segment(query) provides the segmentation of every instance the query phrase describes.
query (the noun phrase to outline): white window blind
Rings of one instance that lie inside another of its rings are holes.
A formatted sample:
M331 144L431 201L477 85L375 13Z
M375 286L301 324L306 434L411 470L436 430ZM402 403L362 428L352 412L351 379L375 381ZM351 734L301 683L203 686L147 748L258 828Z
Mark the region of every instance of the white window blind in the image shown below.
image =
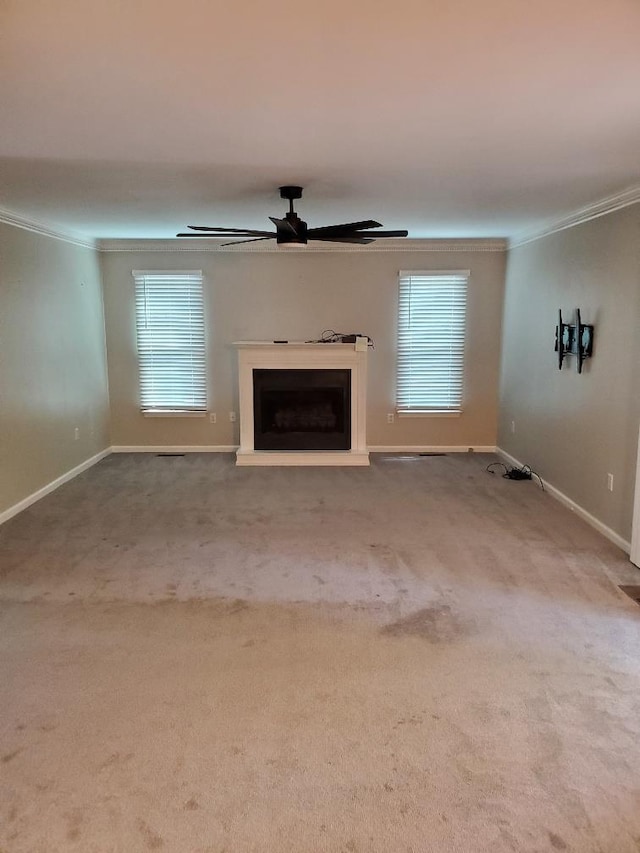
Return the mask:
M399 413L460 413L462 404L464 361L464 348L468 271L435 273L427 272L401 271L399 277L399 307L397 373L397 408Z
M146 412L204 412L207 408L203 286L201 271L133 271L135 283L137 338L140 377L141 411Z

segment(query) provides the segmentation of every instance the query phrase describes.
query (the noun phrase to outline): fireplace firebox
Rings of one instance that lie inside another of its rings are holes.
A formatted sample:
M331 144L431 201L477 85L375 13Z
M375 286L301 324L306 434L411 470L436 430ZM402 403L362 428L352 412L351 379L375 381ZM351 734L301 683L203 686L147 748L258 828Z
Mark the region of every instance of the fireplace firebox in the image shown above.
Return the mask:
M293 451L351 450L351 369L257 369L253 368L254 450Z

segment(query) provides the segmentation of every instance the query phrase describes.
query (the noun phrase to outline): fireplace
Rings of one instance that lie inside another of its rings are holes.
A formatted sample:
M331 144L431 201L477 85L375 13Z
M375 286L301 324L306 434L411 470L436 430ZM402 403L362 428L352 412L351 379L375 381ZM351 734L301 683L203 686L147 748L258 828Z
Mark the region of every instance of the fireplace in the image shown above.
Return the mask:
M253 369L254 408L254 450L299 451L349 450L351 446L350 390L351 382L351 371L344 369Z
M296 342L285 343L247 341L234 343L238 351L238 372L240 427L240 443L236 456L237 465L369 465L369 456L366 445L366 383L367 351L357 350L353 344L320 344Z

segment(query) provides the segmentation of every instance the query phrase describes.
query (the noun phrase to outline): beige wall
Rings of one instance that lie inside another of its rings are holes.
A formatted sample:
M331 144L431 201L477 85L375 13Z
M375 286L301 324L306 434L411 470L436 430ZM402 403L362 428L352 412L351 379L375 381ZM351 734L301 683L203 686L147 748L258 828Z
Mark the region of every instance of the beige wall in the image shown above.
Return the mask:
M541 476L625 539L630 539L640 406L640 204L513 249L509 254L503 330L499 446L539 472ZM560 307L565 321L573 321L575 308L580 308L583 322L595 324L594 354L578 376L574 358L568 358L560 372L554 347L554 332ZM607 491L607 472L614 475L614 492ZM515 434L511 433L511 421L515 421Z
M497 442L626 540L630 539L640 399L640 204L511 250L502 322L505 254L501 252L357 252L331 253L115 252L102 254L104 317L96 252L0 224L0 514L109 445L236 445L238 427L228 422L228 412L237 410L236 355L231 343L237 339L316 338L325 328L369 334L377 343L369 358L368 444L374 446L493 445ZM203 269L205 274L211 410L219 414L216 426L203 419L145 419L139 413L132 268L164 269ZM385 413L393 411L398 269L470 269L465 412L459 419L400 419L388 426ZM558 372L553 343L558 307L568 319L576 307L596 326L594 355L579 377L572 359ZM106 318L111 404L111 436L104 339ZM501 336L502 350L499 427L497 397ZM614 475L614 492L606 491L607 472Z
M324 329L367 334L375 340L375 350L369 352L367 444L377 446L496 445L499 357L505 257L503 252L388 252L283 253L219 252L107 252L102 255L113 445L230 445L238 443L238 426L229 423L228 412L237 410L236 355L231 342L243 339L304 339L318 338ZM132 269L202 269L205 276L210 387L210 410L219 415L214 426L204 419L149 419L139 413ZM471 270L467 340L466 403L461 418L398 419L393 425L386 424L386 413L394 411L397 278L399 269L467 269Z
M7 225L0 225L0 514L108 446L108 403L103 312L98 259L94 251ZM80 439L74 440L75 427L80 428Z

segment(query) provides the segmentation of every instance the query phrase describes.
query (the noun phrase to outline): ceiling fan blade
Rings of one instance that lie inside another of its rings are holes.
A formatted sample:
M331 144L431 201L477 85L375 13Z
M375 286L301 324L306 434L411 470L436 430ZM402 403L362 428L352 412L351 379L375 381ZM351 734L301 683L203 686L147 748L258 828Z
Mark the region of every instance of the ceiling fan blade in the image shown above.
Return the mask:
M264 236L271 235L273 232L244 228L231 228L207 226L193 226L189 225L188 228L192 230L211 232L230 233L228 234L236 233L244 235L247 234L259 236Z
M308 238L316 240L338 241L343 239L368 237L374 240L379 238L400 237L404 237L408 236L407 230L388 230L386 231L374 231L370 232L350 231L323 232L319 234L315 231L308 234Z
M313 236L309 238L316 241L345 243L356 244L367 244L375 242L375 238L371 237L352 235L338 236Z
M332 225L317 228L309 229L308 236L318 235L322 234L339 232L346 233L372 228L382 227L380 223L370 220L365 221Z
M264 235L264 237L260 236L260 239L274 238L278 235L274 232L237 231L232 233L226 232L222 232L218 233L214 232L200 233L177 233L177 237L195 238L206 239L219 238L232 236L245 237L254 237L260 235Z
M386 231L377 231L363 234L363 236L370 236L375 239L389 237L408 237L408 230L388 230Z
M227 246L238 245L244 243L248 243L257 242L269 239L273 239L277 236L274 234L267 237L262 237L245 240L238 240L231 242L220 244L220 248Z
M276 226L277 230L282 230L295 236L298 236L298 233L292 223L286 219L280 219L270 216L269 218Z

